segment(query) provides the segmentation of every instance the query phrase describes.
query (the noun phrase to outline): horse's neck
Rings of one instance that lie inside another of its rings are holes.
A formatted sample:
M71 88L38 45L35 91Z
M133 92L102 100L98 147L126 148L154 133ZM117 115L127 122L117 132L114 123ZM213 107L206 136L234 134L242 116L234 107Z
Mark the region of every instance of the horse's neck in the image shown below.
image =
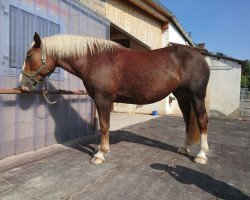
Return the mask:
M62 68L70 73L74 75L79 76L79 70L73 59L58 59L56 63L57 66Z

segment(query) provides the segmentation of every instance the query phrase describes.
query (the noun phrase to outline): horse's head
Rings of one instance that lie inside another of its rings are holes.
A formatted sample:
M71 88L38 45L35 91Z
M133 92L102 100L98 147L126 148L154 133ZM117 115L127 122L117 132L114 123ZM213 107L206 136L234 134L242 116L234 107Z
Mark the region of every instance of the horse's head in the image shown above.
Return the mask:
M45 83L48 77L55 69L55 64L54 60L50 57L46 57L45 50L43 47L41 38L40 37L36 32L33 37L34 41L34 42L30 49L27 52L23 67L20 76L20 86L22 90L28 91L34 89L34 86L39 83Z

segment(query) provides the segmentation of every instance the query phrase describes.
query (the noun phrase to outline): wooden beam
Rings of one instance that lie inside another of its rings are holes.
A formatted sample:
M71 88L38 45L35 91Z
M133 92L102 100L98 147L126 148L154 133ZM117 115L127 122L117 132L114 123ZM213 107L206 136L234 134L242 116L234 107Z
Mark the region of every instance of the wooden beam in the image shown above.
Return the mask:
M167 30L169 27L169 23L167 22L163 22L161 28L163 30Z
M169 21L168 17L160 12L155 8L151 5L142 0L127 0L137 6L143 10L147 12L158 19L163 22L169 22Z
M43 91L41 90L25 91L22 90L17 88L13 88L11 89L0 89L0 94L43 94ZM45 90L45 94L56 95L60 94L65 95L87 95L87 92L82 90L71 91L65 90Z
M171 13L170 13L156 3L151 0L143 0L143 1L148 3L150 6L154 7L157 11L165 16L167 16L169 19L171 17Z

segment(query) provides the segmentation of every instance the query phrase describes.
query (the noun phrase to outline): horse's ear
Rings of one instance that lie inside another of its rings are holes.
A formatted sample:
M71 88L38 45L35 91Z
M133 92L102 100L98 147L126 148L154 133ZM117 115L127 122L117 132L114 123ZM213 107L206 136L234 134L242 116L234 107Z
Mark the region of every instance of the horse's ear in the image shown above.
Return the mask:
M33 38L35 43L33 47L36 48L40 48L41 44L41 39L38 33L36 31Z

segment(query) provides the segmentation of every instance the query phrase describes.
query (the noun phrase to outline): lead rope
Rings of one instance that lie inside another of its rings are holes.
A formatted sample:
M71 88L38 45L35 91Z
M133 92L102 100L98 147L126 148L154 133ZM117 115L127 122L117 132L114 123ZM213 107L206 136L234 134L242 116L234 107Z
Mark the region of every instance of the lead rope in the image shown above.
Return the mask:
M45 89L45 85L42 90L43 95L47 103L51 104L52 105L56 103L61 99L62 95L62 93L60 94L58 99L54 101L50 101L47 97L45 92L46 90Z
M49 76L48 76L44 82L43 83L43 87L42 92L45 99L47 103L52 105L56 103L61 99L62 95L62 93L60 94L58 99L54 101L50 101L47 97L45 91L46 91L45 88L45 84ZM42 48L42 53L41 57L42 63L42 67L43 65L46 67L44 67L48 72L49 70L47 69L46 62L46 56L44 48Z

